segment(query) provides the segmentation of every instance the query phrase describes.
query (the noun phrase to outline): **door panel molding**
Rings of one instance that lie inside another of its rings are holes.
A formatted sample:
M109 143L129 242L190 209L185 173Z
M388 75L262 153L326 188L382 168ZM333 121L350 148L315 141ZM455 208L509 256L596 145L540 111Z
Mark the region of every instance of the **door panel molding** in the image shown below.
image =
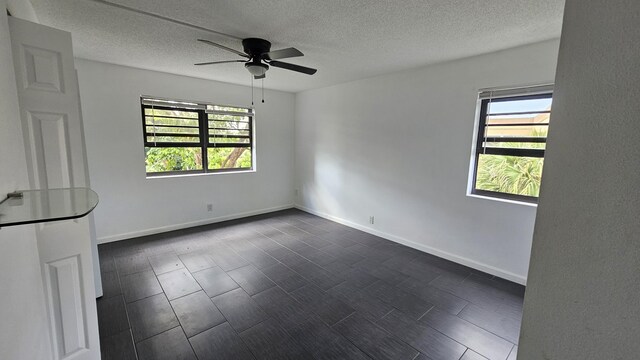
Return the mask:
M84 291L81 278L80 256L78 255L46 263L45 270L46 287L50 312L54 316L51 325L51 331L55 340L53 344L55 354L61 359L65 359L81 351L87 351L87 325L84 313Z
M30 153L32 157L35 185L40 189L55 188L74 187L72 174L68 120L68 116L65 114L31 111L27 111L27 125L28 137L31 139L30 144Z
M64 79L62 71L62 60L60 52L40 48L26 45L22 46L24 54L24 66L23 83L24 89L32 90L40 90L64 93Z

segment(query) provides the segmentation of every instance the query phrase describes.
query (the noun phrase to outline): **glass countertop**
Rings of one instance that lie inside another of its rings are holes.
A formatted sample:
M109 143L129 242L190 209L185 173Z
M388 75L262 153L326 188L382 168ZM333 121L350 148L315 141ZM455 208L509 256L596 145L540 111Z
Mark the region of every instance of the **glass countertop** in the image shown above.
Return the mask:
M22 197L16 197L10 196L0 203L0 228L10 226L79 218L85 216L95 208L98 203L98 195L92 190L88 188L64 188L60 189L28 190L19 190L12 194L22 193Z

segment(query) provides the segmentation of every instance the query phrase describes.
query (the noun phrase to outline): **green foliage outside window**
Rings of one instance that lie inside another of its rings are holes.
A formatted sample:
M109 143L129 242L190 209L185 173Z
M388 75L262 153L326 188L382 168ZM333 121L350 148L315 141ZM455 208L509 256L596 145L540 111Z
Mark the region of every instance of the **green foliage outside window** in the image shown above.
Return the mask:
M539 158L497 155L486 155L480 154L478 161L476 183L476 189L527 196L538 197L539 194L544 158ZM500 143L500 147L521 148L545 148L545 143ZM544 131L539 130L535 130L529 135L535 137L546 137L547 133L546 128Z
M251 151L247 148L208 148L208 165L209 169L245 168L252 168L251 159Z
M146 158L146 173L197 170L202 170L203 166L202 161L201 148L189 148L183 147L169 148L150 148L145 148ZM209 169L222 169L243 168L247 169L252 167L251 160L251 151L247 148L208 148L208 165Z
M155 148L145 147L146 159L146 172L150 173L155 172L183 171L186 170L201 170L202 168L201 148L187 148L183 147L169 148Z
M476 188L481 190L537 197L539 194L543 163L543 158L537 158L510 156L493 155L480 155L478 163L478 172L476 180Z

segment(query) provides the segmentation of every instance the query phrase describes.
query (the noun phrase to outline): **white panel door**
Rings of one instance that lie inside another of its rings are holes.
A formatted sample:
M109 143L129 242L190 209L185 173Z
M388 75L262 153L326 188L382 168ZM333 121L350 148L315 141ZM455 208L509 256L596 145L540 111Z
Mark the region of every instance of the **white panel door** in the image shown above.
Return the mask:
M88 176L76 74L74 67L70 33L11 17L9 21L19 102L30 184L33 189L44 189L88 186ZM36 233L51 335L51 343L55 359L73 359L80 360L100 358L89 221L86 217L80 219L37 224Z

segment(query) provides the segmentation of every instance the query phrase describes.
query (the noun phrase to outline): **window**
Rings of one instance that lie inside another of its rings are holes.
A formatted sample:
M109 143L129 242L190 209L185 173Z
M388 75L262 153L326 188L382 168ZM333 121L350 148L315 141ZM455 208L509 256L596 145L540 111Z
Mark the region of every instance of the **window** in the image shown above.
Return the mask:
M253 109L249 108L235 107L142 97L141 100L146 170L147 176L250 170L254 169L253 140Z
M514 90L488 91L480 92L480 101L479 124L475 149L475 157L472 190L473 194L537 203L540 186L552 101L551 86L540 87Z

